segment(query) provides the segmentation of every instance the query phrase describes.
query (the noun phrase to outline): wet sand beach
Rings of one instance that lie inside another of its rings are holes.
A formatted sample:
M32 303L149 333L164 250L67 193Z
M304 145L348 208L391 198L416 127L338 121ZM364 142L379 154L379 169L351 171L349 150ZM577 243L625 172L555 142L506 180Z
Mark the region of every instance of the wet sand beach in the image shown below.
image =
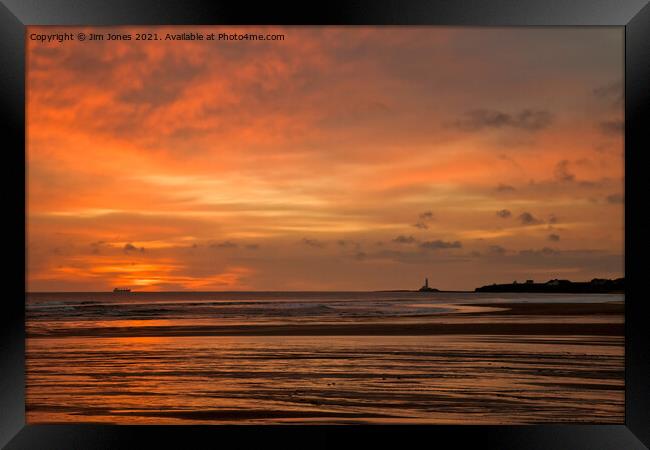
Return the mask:
M236 298L184 298L135 296L124 300L106 296L36 297L28 301L27 410L28 422L187 423L464 423L487 424L548 423L624 423L623 306L622 295L582 296L579 302L562 296L420 295L413 293L304 295L291 293L271 298L261 295Z

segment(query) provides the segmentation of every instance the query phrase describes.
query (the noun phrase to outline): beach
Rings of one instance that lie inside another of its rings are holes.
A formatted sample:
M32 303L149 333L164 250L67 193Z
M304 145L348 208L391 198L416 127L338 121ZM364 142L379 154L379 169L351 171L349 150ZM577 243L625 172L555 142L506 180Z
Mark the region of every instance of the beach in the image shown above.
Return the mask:
M624 307L622 294L502 294L386 292L326 293L138 293L119 295L107 293L29 294L27 304L27 419L29 423L90 422L113 423L217 424L340 423L367 424L415 423L428 424L624 423Z

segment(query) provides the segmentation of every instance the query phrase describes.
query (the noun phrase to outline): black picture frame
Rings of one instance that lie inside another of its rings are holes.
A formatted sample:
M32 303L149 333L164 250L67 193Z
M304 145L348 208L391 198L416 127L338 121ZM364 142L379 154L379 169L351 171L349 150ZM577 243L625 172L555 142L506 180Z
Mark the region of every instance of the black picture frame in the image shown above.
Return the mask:
M650 446L650 347L644 293L644 258L648 249L648 221L645 217L644 193L649 192L643 157L650 148L647 117L650 88L650 7L647 0L465 0L450 1L342 0L303 4L249 1L237 2L189 0L113 0L0 0L0 101L3 125L3 190L5 241L11 244L7 257L0 318L0 445L10 449L36 448L85 449L154 447L195 448L203 445L242 448L272 444L288 447L334 447L353 439L365 446L376 445L390 447L417 444L438 447L444 441L455 448L485 447L503 449L641 449ZM25 109L25 26L30 25L149 25L154 24L225 24L384 25L545 26L616 26L625 28L625 272L626 282L625 305L625 425L459 426L120 426L83 424L75 425L25 425L25 418Z

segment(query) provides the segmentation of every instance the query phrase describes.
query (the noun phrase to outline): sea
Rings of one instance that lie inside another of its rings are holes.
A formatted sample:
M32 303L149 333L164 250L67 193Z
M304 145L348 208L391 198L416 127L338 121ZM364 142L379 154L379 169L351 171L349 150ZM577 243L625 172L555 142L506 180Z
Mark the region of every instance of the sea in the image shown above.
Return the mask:
M459 424L624 423L624 377L623 294L560 294L409 292L111 292L105 293L29 293L26 297L26 415L29 423L196 424Z

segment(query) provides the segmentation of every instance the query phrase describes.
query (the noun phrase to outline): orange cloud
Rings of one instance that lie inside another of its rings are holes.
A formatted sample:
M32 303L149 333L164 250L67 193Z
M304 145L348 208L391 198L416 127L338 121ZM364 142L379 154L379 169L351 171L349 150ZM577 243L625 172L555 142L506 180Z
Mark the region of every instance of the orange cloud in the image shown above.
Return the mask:
M622 92L622 32L614 29L454 29L430 27L239 27L228 30L286 34L283 42L28 42L27 107L27 165L28 282L30 290L97 290L119 285L142 289L376 289L418 285L423 274L435 272L450 283L447 288L471 288L480 283L510 279L517 251L546 247L549 233L562 237L552 243L560 260L547 259L540 268L531 260L517 260L518 270L549 274L571 267L581 277L620 275L622 271L623 207L623 184L622 133L615 132L624 115L618 97ZM425 253L395 247L394 237L412 235L420 242L461 242L463 246ZM187 27L117 27L109 31L124 33L184 31ZM480 260L492 245L508 249L499 261ZM515 219L526 211L542 219L536 226L522 227ZM435 211L435 218L425 227L413 227L422 211ZM306 240L329 243L321 248L299 245ZM30 27L30 32L57 32L54 27ZM513 211L510 220L494 216L501 209ZM128 242L144 252L123 252ZM191 27L191 31L213 32L215 27ZM237 244L227 248L212 245L225 240Z

